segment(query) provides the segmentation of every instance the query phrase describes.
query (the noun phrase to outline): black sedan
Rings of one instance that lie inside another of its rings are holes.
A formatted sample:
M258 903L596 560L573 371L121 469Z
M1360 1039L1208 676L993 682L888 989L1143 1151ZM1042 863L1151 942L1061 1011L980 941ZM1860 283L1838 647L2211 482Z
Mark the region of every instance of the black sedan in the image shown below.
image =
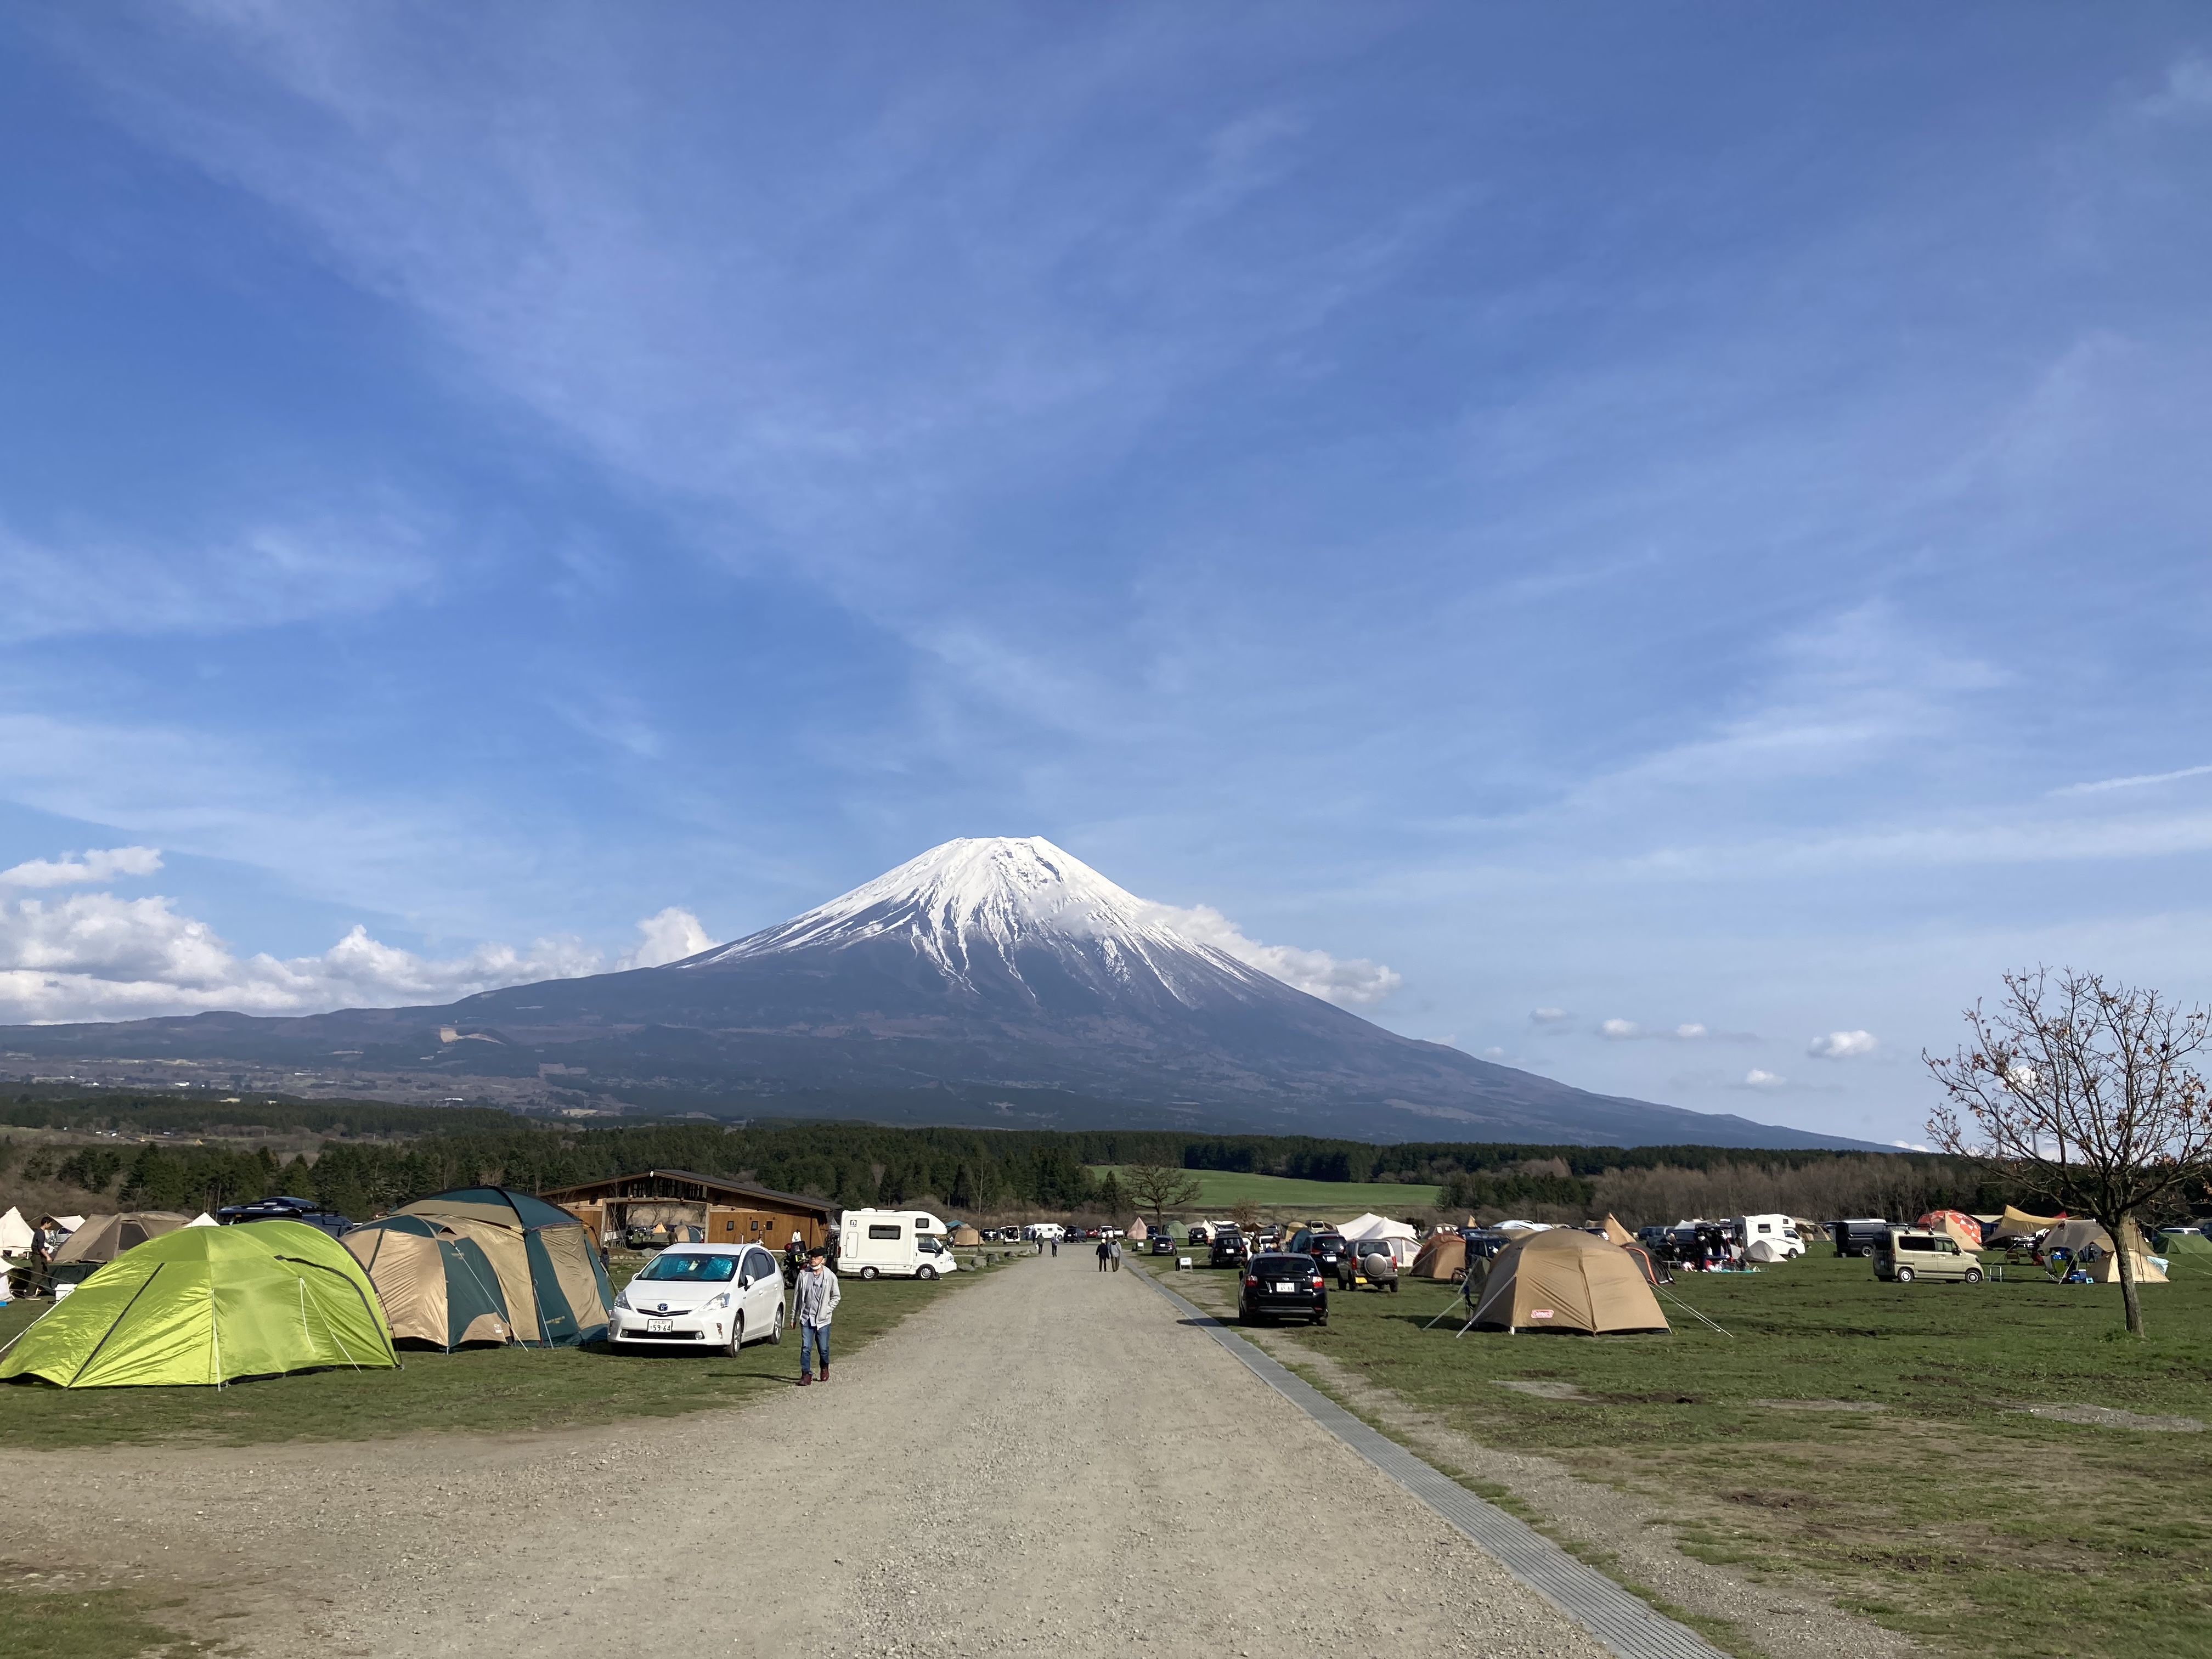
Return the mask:
M1244 1269L1238 1301L1238 1322L1249 1325L1282 1316L1304 1317L1315 1325L1327 1324L1328 1309L1326 1282L1319 1265L1310 1255L1273 1253L1255 1256Z
M1156 1255L1172 1254L1176 1248L1170 1235L1164 1231L1152 1234L1149 1242L1150 1253Z

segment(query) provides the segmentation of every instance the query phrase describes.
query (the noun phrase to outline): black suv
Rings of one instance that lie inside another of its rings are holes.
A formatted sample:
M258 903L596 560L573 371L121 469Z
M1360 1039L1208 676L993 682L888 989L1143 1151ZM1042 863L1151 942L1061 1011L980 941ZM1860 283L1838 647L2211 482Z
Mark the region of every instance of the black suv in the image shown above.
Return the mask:
M1212 1267L1243 1267L1249 1257L1249 1245L1239 1232L1230 1231L1217 1233L1212 1243L1208 1264Z
M1151 1254L1157 1255L1174 1253L1176 1247L1170 1233L1164 1230L1156 1231L1151 1236L1149 1247Z
M1301 1316L1317 1326L1327 1324L1328 1309L1326 1282L1320 1266L1310 1255L1277 1253L1257 1255L1246 1267L1240 1288L1237 1312L1239 1322L1249 1325L1284 1316Z

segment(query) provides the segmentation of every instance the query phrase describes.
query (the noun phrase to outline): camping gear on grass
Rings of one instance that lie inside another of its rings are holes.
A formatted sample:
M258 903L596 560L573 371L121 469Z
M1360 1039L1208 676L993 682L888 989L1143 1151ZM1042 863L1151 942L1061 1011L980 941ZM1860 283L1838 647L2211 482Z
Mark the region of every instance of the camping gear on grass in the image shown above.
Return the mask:
M1638 1263L1626 1250L1579 1230L1561 1228L1527 1236L1498 1255L1469 1323L1500 1330L1563 1330L1590 1334L1667 1331L1671 1328Z
M52 1256L53 1266L58 1268L77 1263L101 1266L149 1240L190 1225L189 1218L180 1212L151 1211L123 1212L91 1218L64 1243Z
M1998 1220L1984 1231L1985 1243L1992 1245L2001 1243L2029 1243L2038 1236L2064 1223L2065 1217L2040 1217L2030 1214L2007 1205Z
M477 1241L431 1217L402 1214L354 1228L340 1243L365 1270L377 1290L394 1338L449 1351L468 1343L507 1343L515 1340L498 1275L489 1255Z
M495 1272L515 1340L526 1346L573 1346L605 1338L613 1292L599 1256L584 1225L571 1212L527 1194L489 1186L452 1189L403 1206L396 1213L429 1218L479 1245Z
M1962 1251L1978 1254L1984 1248L1984 1229L1973 1218L1958 1211L1947 1209L1930 1212L1919 1217L1915 1226L1946 1235L1957 1243Z
M22 1332L0 1360L0 1378L38 1376L63 1387L216 1385L240 1378L337 1366L388 1370L398 1363L374 1289L355 1260L317 1229L294 1223L270 1222L238 1228L179 1228L124 1252L76 1287L74 1294Z

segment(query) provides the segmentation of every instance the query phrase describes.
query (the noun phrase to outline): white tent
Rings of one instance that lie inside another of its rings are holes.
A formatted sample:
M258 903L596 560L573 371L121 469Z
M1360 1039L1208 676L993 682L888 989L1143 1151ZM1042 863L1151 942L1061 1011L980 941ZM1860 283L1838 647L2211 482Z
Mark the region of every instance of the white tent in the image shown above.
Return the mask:
M1358 1242L1395 1240L1419 1241L1418 1231L1409 1224L1370 1214L1343 1225L1340 1231L1346 1239Z
M0 1218L0 1256L13 1257L27 1253L33 1242L33 1231L16 1207L10 1206Z
M189 1227L215 1226L219 1224L211 1215L204 1212L185 1224Z

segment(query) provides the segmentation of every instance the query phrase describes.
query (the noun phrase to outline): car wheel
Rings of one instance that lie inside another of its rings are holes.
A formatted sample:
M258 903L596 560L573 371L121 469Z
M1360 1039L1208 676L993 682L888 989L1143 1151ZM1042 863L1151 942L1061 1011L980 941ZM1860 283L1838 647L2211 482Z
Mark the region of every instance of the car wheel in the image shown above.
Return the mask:
M915 1278L923 1280L933 1280L939 1276L933 1267L924 1266L917 1269Z
M777 1306L775 1319L765 1338L766 1341L771 1345L780 1344L782 1340L786 1314L784 1305L780 1302Z
M1894 1277L1897 1283L1911 1283L1915 1277L1914 1271L1908 1267L1900 1267L1895 1270Z
M1964 1282L1971 1285L1981 1283L1984 1276L1979 1268L1971 1268L1966 1270L1963 1277Z
M726 1346L725 1353L732 1358L738 1357L745 1341L744 1316L740 1313L733 1321L729 1339Z
M874 1267L864 1267L860 1270L859 1277L864 1280L872 1280L878 1277L878 1271Z
M1326 1327L1328 1322L1326 1313L1315 1315L1310 1321L1310 1324L1316 1327Z

